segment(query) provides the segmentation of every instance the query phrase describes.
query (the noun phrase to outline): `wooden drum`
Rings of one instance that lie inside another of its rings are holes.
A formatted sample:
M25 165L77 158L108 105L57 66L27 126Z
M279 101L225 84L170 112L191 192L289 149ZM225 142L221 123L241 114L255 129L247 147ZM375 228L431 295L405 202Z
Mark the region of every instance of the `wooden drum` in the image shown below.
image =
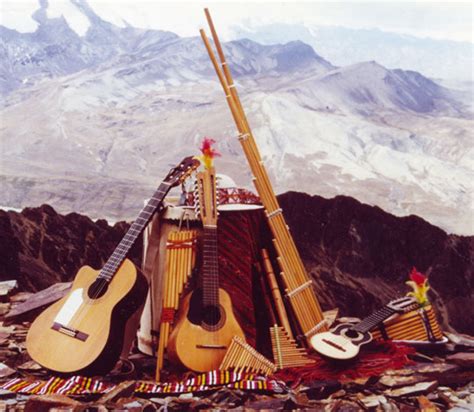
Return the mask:
M256 336L252 278L254 274L255 262L260 258L256 254L259 249L258 243L261 236L260 230L266 230L265 219L262 206L253 204L243 204L228 202L224 205L219 206L218 231L219 286L228 292L232 300L235 315L245 333L248 344L255 345ZM158 337L162 313L163 291L163 282L166 263L166 244L170 232L178 230L181 222L182 230L189 228L197 231L198 236L197 245L197 260L195 273L189 283L191 287L196 281L195 277L199 276L200 256L200 241L199 237L202 232L201 220L196 216L192 208L185 206L167 206L161 214L155 216L144 234L144 253L142 270L150 281L150 289L142 316L138 333L138 347L141 352L151 355L155 355L158 344ZM182 297L192 289L188 288L184 292Z

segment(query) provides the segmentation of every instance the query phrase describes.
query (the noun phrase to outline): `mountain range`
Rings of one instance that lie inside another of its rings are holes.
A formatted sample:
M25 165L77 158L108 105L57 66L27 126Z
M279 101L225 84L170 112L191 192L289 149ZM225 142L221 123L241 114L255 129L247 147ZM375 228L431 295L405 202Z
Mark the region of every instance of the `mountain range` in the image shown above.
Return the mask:
M290 41L300 40L311 46L333 63L339 66L344 66L363 61L376 60L381 64L389 68L398 68L418 71L431 78L442 79L448 79L473 83L472 75L474 62L474 44L469 42L416 37L411 35L383 31L379 29L358 29L334 26L328 26L305 24L273 23L256 25L234 25L231 30L231 37L236 38L248 38L263 44L286 43Z
M86 213L94 217L133 219L169 167L185 155L195 153L203 136L213 136L222 155L216 162L217 170L233 177L238 186L251 186L251 177L221 90L201 41L198 37L182 38L171 32L115 26L96 14L84 0L70 0L91 23L87 33L82 37L72 30L64 18L48 18L45 0L33 16L39 25L35 33L22 33L0 26L0 89L3 95L1 110L0 175L1 187L0 204L13 207L49 203L62 212L74 211ZM267 46L248 39L240 39L223 45L263 158L277 192L296 189L328 197L345 194L399 215L416 214L452 233L473 234L473 194L472 97L461 90L449 89L415 71L386 68L374 60L338 67L301 40Z
M405 283L413 266L428 276L430 287L429 295L445 331L452 329L469 334L474 334L474 304L473 273L474 237L451 235L415 216L398 218L376 207L366 205L343 195L330 200L301 193L290 192L279 196L279 201L308 273L313 279L318 299L324 310L339 308L341 316L367 316L395 297L402 296L409 290ZM58 282L71 281L81 266L88 265L98 269L104 264L128 228L123 221L111 227L102 219L94 222L86 216L75 213L60 215L48 204L37 208L25 208L21 213L0 211L0 280L17 279L21 290L37 291ZM128 256L139 266L142 254L142 242L138 241ZM249 218L244 216L249 211L240 214L243 223ZM226 212L238 217L238 212ZM239 307L242 302L233 302ZM262 300L261 291L257 298Z

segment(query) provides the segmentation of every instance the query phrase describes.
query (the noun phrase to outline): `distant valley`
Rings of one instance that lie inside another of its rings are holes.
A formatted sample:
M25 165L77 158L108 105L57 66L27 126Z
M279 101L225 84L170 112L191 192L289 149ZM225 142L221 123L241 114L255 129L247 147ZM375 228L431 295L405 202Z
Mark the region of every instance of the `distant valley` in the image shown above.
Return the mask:
M239 186L251 187L251 176L223 95L200 39L180 37L170 32L116 27L95 14L85 1L72 0L92 24L84 37L78 36L62 18L49 19L43 7L34 13L39 25L35 33L24 34L0 27L1 85L0 204L15 207L33 206L48 202L61 212L77 211L94 217L133 218L169 168L186 155L195 153L203 136L213 136L223 156L216 163L217 170L231 176ZM375 60L339 67L308 45L300 41L265 46L246 38L227 43L224 47L259 147L277 192L297 190L328 197L345 194L398 215L416 214L452 233L474 234L473 209L473 122L468 90L450 88L450 83L436 82L415 71L388 69Z

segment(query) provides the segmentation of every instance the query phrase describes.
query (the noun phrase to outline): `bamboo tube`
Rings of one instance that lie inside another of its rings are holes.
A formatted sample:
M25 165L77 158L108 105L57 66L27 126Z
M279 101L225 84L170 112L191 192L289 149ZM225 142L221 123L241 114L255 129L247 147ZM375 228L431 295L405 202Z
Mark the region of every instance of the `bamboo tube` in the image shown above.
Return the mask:
M429 341L429 335L422 316L426 316L432 332L433 337L437 340L442 340L442 333L438 324L432 307L429 306L424 309L424 313L419 310L411 311L384 322L384 328L385 332L390 339L405 340L415 340L419 339L425 341ZM372 332L374 338L379 339L384 338L382 333L378 328Z
M166 260L164 279L163 309L170 310L170 309L177 310L179 303L179 297L183 290L186 282L191 273L195 260L194 244L196 236L196 231L184 231L170 232L167 239ZM157 353L157 364L155 378L159 382L162 367L165 349L167 346L170 333L170 324L169 320L163 320L160 325L160 332Z
M263 295L264 304L270 323L272 324L276 323L276 316L274 312L272 303L270 297L272 292L268 291L269 287L263 276L260 276L259 279L260 283L260 287Z
M262 373L266 375L273 373L276 369L275 365L236 335L230 344L225 356L219 367L220 370L225 370L233 368L235 372L255 372Z
M271 290L277 313L281 324L284 328L290 337L293 338L292 332L284 305L283 301L273 269L271 263L268 253L266 249L262 249L261 252L263 263L264 269L267 276L268 283Z
M223 68L225 76L222 74L209 42L203 30L201 30L201 36L217 75L224 90L227 101L238 130L242 138L241 143L253 174L255 178L254 182L266 210L271 229L281 249L285 249L285 257L283 261L289 260L285 266L291 265L291 271L286 272L292 274L292 278L296 280L298 286L308 278L292 238L289 233L265 169L262 164L260 156L236 91L228 68ZM311 301L307 302L306 310L312 313L312 328L323 320L322 312L313 291ZM212 28L215 44L220 50L223 67L227 66L208 10L206 16ZM302 314L301 310L295 309L296 318L300 321ZM308 328L302 327L304 333L308 332ZM327 329L323 323L321 330ZM229 88L229 84L234 87Z
M298 348L295 341L289 337L284 328L274 325L270 330L272 349L274 360L278 368L281 369L287 367L299 366L304 365L313 364L314 360L308 358L306 352L302 348Z

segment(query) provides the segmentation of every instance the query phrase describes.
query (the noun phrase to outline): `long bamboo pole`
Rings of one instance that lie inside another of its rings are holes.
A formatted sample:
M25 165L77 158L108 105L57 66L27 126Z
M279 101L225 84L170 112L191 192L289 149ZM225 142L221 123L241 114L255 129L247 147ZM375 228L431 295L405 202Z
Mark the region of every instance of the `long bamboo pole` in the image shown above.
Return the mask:
M253 136L243 109L212 20L209 11L204 9L222 65L221 70L205 32L201 29L200 34L225 94L227 102L238 131L241 144L253 175L253 180L258 193L265 208L270 228L274 237L281 271L285 274L282 278L288 293L293 293L290 303L303 334L307 340L315 333L327 330L327 326L324 320L323 314L307 274L280 208Z

